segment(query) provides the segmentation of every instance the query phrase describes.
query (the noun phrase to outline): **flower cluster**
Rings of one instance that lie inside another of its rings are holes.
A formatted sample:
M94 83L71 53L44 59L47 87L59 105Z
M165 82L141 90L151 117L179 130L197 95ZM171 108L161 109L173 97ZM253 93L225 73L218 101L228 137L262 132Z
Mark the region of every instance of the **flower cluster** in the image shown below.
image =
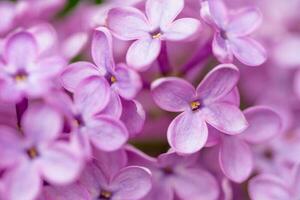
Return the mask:
M0 1L0 200L213 200L298 200L300 196L300 125L298 121L300 96L300 35L298 9L300 5L298 0L289 2L261 0L244 1L240 0L117 0L95 1L61 0L45 1L37 0L15 1Z

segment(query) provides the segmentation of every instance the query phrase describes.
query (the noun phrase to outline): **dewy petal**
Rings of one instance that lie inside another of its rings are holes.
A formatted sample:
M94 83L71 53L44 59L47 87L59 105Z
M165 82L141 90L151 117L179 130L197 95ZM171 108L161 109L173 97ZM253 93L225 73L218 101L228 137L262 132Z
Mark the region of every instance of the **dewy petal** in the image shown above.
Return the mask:
M23 31L15 34L10 37L9 38L5 46L4 55L3 55L5 60L12 65L17 68L25 68L30 64L34 62L37 57L38 50L37 45L35 39L32 34Z
M116 67L115 72L115 77L117 81L113 84L113 88L119 93L119 95L128 100L133 99L141 89L142 88L142 84L141 79L138 73L132 69L127 66L123 64L120 64Z
M4 193L6 197L10 200L31 200L36 198L40 192L40 190L42 186L42 182L37 168L29 162L23 162L23 163L12 170L7 173L9 174L5 174L4 179L4 183L7 189Z
M88 133L91 141L94 146L101 150L106 151L114 151L119 149L124 145L128 138L128 132L124 124L120 122L120 121L108 116L101 115L99 116L88 123L89 128Z
M129 7L121 7L119 8L114 8L109 11L107 21L108 28L113 32L115 36L123 40L133 40L149 36L150 26L145 16L142 12L135 8Z
M61 142L57 142L51 145L46 149L41 150L40 155L38 162L39 167L42 174L47 181L54 184L68 184L76 180L81 172L82 164L80 158L75 155L69 150L69 146L65 143Z
M21 124L25 135L32 141L36 143L43 142L47 142L53 140L58 137L62 130L63 124L63 120L61 115L58 111L51 107L43 104L34 104L27 109L22 119Z
M204 102L206 104L219 100L229 94L237 84L239 79L239 71L234 65L230 64L221 64L208 73L201 83L198 86L196 90L197 94Z
M182 10L184 7L184 1L182 0L171 0L173 1L165 0L147 0L146 5L146 14L149 20L152 27L153 28L159 28L159 27L164 30L166 26L170 25L172 22Z
M223 1L224 0L210 0L208 1L209 7L209 11L211 16L215 23L218 27L223 29L227 26L229 18L228 13L228 11Z
M212 44L212 50L214 55L220 62L225 63L231 63L233 60L233 54L230 48L229 47L228 41L223 39L220 35L220 33L215 33L214 38Z
M252 171L253 166L253 162L252 153L248 145L242 140L234 136L224 136L220 147L219 158L219 160L220 166L224 174L232 181L240 183L246 180L250 175Z
M80 82L89 77L95 75L104 75L105 72L103 70L103 74L97 70L96 66L91 63L82 61L74 63L73 63L68 66L64 71L61 76L61 81L64 88L73 93L78 86Z
M249 194L252 200L291 200L292 198L289 193L289 189L287 187L286 183L285 183L280 179L273 175L260 175L250 180L249 187Z
M233 20L229 23L227 28L225 29L229 32L227 33L230 34L237 36L245 36L251 33L261 24L262 20L262 15L260 11L256 8L248 8L241 11L234 16Z
M94 63L96 64L98 68L103 68L110 72L113 70L115 64L113 59L112 44L112 37L108 29L103 27L101 27L96 29L95 28L92 41L91 52Z
M200 21L192 18L182 18L175 21L169 25L162 36L162 39L173 41L179 41L187 39L195 35L200 28Z
M93 115L105 108L105 107L108 103L110 98L110 88L106 80L103 78L99 76L92 76L82 81L76 89L74 95L74 102L76 106L76 107L84 116L88 117Z
M236 106L226 103L214 103L206 107L204 107L202 111L203 113L204 118L206 122L220 131L227 134L232 135L239 134L245 130L248 126L248 123L245 118L242 112Z
M113 199L126 199L137 200L143 198L150 191L152 187L151 172L147 169L142 167L134 166L128 166L130 167L123 168L114 178L112 182L112 186L116 191L113 196Z
M282 121L280 116L274 111L267 107L257 106L245 110L244 113L247 120L249 124L248 128L243 132L240 136L248 142L252 143L253 144L258 144L271 139L277 134L279 134L281 130Z
M208 134L207 126L203 119L197 114L192 113L189 111L185 111L187 112L182 113L175 118L171 123L168 128L167 137L168 137L168 141L170 145L176 152L185 154L189 154L194 153L200 150L205 144L207 140Z
M182 79L174 77L171 77L167 78L161 78L154 81L151 86L151 90L152 96L156 104L163 109L169 111L174 112L178 112L186 110L191 102L193 97L195 96L195 90L193 86L188 82Z
M219 194L219 189L218 184L214 177L212 175L205 171L201 169L192 168L190 169L185 169L184 171L180 171L178 172L179 174L174 178L173 182L175 191L181 199L197 200L201 199L210 200L215 200L218 198Z
M145 111L142 106L138 101L130 100L132 101L122 100L123 111L121 117L122 122L125 124L131 137L133 137L137 135L143 128L143 124L144 126L146 116Z
M147 37L147 38L137 40L130 46L127 52L126 59L127 64L132 67L138 70L144 70L148 68L150 64L154 62L157 58L160 52L161 46L161 40L157 39L152 39L151 37Z
M247 65L252 66L257 66L262 64L266 61L267 57L267 53L263 46L261 44L254 40L250 38L230 38L230 45L233 53L236 58L241 62Z

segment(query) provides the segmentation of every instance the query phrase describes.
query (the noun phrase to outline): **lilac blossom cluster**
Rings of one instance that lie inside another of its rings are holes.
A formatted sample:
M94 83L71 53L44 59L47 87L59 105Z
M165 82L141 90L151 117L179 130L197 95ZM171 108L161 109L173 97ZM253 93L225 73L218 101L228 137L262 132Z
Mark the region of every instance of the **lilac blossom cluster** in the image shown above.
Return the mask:
M299 130L300 58L299 0L292 0L288 3L278 0L108 0L98 4L86 1L77 1L77 5L70 11L61 12L68 4L68 0L32 0L10 1L0 1L0 200L248 200L298 200L300 196L300 134Z

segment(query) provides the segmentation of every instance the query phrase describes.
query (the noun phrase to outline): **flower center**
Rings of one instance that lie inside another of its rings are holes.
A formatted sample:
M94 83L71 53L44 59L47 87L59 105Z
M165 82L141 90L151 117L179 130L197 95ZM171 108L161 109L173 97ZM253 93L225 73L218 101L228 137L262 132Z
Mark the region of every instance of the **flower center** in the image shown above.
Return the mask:
M110 78L110 80L111 84L115 83L117 81L116 77L112 75Z
M163 168L163 170L164 174L169 175L173 174L174 172L172 168L170 167L167 167Z
M101 190L99 197L101 200L103 199L108 200L112 197L112 192L107 191L105 190Z
M160 32L158 33L156 33L152 35L152 38L155 39L159 39L162 35Z
M74 126L77 127L84 126L84 121L81 115L76 115L75 117L74 115L74 120L72 121Z
M18 72L14 75L14 78L17 83L18 82L22 82L27 80L28 76L28 74L24 71L23 70Z
M200 109L201 105L202 104L198 101L192 101L190 104L190 106L192 110L192 111L196 111L196 110Z
M220 32L220 36L225 40L229 39L228 38L228 36L226 32L227 31L222 30Z
M36 148L34 147L32 147L28 149L27 148L26 152L29 158L33 159L37 157L39 154Z

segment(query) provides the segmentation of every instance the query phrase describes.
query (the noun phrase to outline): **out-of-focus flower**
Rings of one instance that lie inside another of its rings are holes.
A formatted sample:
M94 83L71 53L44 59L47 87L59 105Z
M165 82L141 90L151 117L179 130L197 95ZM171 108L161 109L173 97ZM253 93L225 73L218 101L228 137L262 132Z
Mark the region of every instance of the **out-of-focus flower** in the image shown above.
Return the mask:
M109 28L114 34L117 37L123 40L135 40L128 50L126 58L128 65L140 70L149 68L149 65L154 62L160 53L162 41L180 41L188 39L196 33L200 27L200 23L198 20L191 18L183 18L175 20L184 7L184 0L173 0L172 2L167 0L147 0L145 9L146 16L139 10L132 7L123 7L111 9L108 14L107 24Z
M239 134L240 133L247 128L247 122L244 116L237 106L222 99L232 91L238 82L239 76L239 72L235 66L228 64L220 65L210 72L198 86L196 91L193 86L184 80L177 78L164 78L156 80L152 85L152 94L155 102L163 109L172 112L184 112L173 120L168 129L168 139L169 143L174 150L181 153L193 153L200 150L206 143L208 135L207 123L224 133L231 135Z
M214 54L218 59L219 61L227 63L233 61L233 55L240 61L245 64L251 66L255 66L260 65L265 62L267 57L265 49L256 41L248 36L260 25L262 19L261 14L256 8L247 8L230 15L222 0L209 0L207 1L203 1L202 4L201 14L204 20L210 24L212 24L216 31L214 37L212 45Z

